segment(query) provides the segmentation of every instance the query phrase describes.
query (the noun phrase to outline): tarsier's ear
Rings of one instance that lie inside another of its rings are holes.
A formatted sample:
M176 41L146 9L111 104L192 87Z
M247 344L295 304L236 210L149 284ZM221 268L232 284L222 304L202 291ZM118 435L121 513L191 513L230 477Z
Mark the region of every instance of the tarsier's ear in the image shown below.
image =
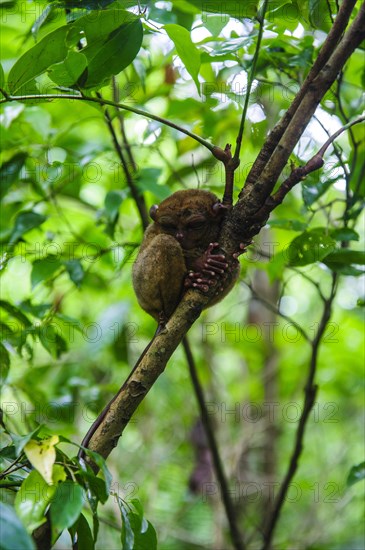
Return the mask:
M156 220L156 216L158 209L158 205L154 204L156 205L152 205L149 211L150 216L154 221Z
M214 215L219 216L223 216L230 208L230 206L222 204L222 202L218 200L217 201L217 202L213 204L212 209Z

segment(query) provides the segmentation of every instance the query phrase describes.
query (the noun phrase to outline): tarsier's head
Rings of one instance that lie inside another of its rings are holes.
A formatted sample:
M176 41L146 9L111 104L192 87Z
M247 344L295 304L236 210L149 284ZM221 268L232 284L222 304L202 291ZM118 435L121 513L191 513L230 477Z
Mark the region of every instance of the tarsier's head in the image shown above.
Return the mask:
M155 205L151 207L150 212L151 217L157 225L161 233L168 234L176 238L184 250L189 250L196 247L203 248L207 247L210 243L218 238L220 226L222 220L226 209L215 195L209 191L199 190L184 190L176 192L162 202L159 206Z

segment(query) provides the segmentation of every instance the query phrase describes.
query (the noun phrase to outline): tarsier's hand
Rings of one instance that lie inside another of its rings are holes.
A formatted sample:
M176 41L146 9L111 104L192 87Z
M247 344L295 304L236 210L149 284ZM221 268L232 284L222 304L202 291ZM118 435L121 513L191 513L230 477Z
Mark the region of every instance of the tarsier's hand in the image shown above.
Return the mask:
M225 276L229 265L224 254L214 254L213 251L219 247L219 243L210 243L204 254L196 261L194 266L197 271L190 271L187 275L184 283L185 288L195 288L203 292L207 292L210 286L215 285L219 279L223 279Z

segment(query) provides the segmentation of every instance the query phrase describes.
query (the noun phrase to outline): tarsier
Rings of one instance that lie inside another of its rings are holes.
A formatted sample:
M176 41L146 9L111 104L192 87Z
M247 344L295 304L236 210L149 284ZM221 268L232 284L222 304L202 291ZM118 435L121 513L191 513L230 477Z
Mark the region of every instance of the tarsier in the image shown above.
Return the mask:
M227 209L212 192L202 190L185 190L175 192L158 206L151 206L150 213L153 223L147 229L137 258L133 268L133 286L141 307L162 324L172 315L186 288L195 288L206 293L211 286L215 286L215 293L208 306L213 305L223 298L232 288L239 273L239 264L234 258L233 265L229 265L225 256L216 252L222 222Z
M151 206L150 213L153 222L147 229L138 255L133 268L133 286L141 307L159 322L155 335L138 360L127 380L91 426L82 442L82 447L87 448L91 438L100 425L116 398L124 388L159 332L175 310L185 290L192 287L206 293L214 285L214 295L208 302L208 306L213 305L223 298L232 288L239 274L238 253L233 255L233 262L228 263L225 255L215 252L218 247L217 240L219 236L222 222L228 207L222 204L213 193L203 190L185 190L175 192L158 206ZM84 451L80 448L79 457L84 457ZM241 245L241 253L245 248Z

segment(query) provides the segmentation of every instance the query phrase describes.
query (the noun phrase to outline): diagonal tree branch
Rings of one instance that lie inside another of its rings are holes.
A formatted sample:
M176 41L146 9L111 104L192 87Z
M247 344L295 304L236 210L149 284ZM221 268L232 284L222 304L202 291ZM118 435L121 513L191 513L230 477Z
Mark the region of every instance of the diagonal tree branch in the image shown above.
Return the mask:
M344 0L340 8L334 23L321 49L319 54L302 86L287 111L269 135L249 173L245 185L244 194L248 192L259 178L266 165L294 115L301 106L302 101L309 89L311 84L327 62L338 43L347 25L353 9L357 0Z

